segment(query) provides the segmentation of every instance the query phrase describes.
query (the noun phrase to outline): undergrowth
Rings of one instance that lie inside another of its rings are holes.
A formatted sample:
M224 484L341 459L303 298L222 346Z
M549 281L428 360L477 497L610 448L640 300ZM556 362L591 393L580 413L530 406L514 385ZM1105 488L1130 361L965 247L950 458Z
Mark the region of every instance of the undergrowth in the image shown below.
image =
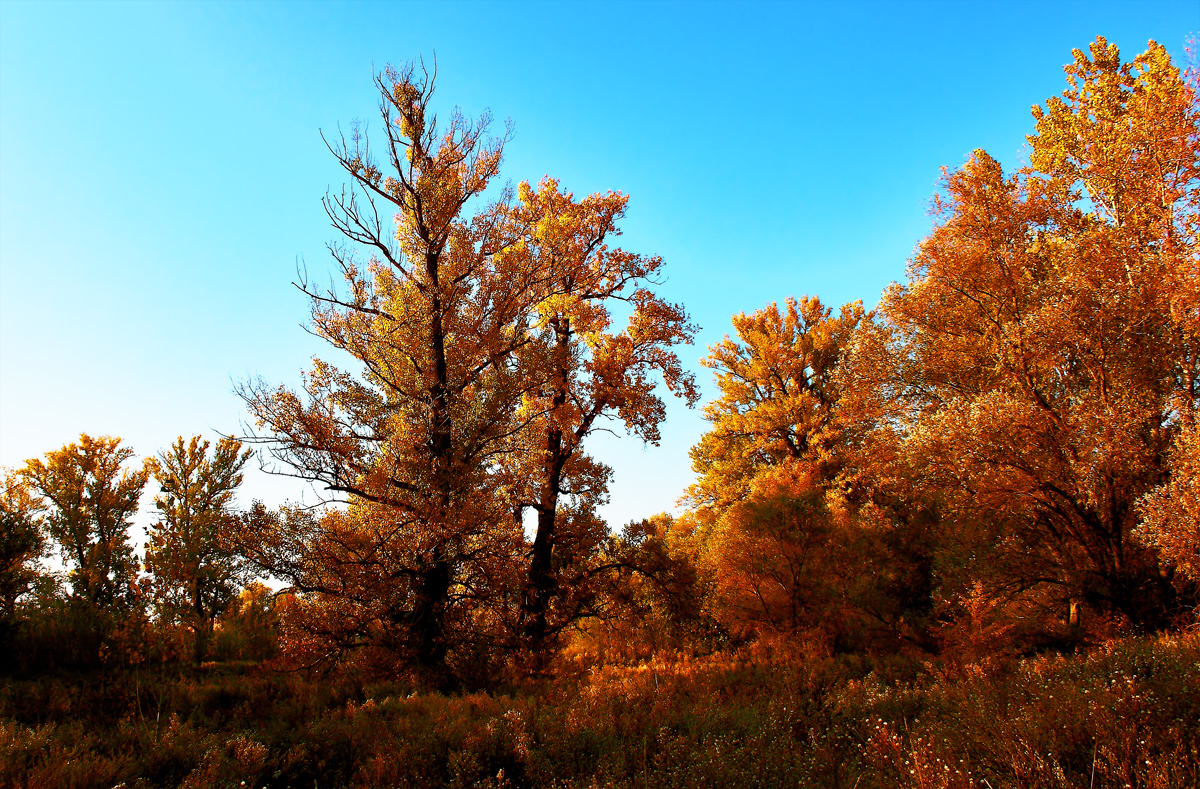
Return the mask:
M373 683L347 676L321 678L271 673L247 665L185 677L142 673L108 682L102 675L9 680L0 692L0 777L10 787L430 787L828 787L1155 788L1200 786L1200 636L1128 638L1080 655L1033 657L1000 667L947 670L907 658L817 657L792 653L661 657L635 665L581 667L546 680L486 694L454 695L419 693L402 683Z

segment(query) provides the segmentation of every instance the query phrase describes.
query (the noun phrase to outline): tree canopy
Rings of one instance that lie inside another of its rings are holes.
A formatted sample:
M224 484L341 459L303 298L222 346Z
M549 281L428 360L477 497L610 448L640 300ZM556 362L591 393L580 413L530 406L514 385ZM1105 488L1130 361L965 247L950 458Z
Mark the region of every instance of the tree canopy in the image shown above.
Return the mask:
M313 630L342 631L334 640L345 649L381 652L439 682L455 682L527 645L539 653L545 640L586 611L586 579L606 530L593 511L606 494L608 471L584 453L582 443L604 418L615 417L643 440L656 441L664 407L655 390L659 380L693 403L696 389L670 347L689 342L693 330L682 307L666 303L651 290L663 261L608 247L628 199L614 192L576 200L548 178L535 189L523 183L516 203L507 189L472 214L469 208L499 172L504 140L487 138L488 115L472 123L456 110L443 130L429 110L434 75L412 65L377 78L385 138L381 163L358 128L329 146L352 183L324 203L334 226L346 240L329 246L345 280L345 292L307 290L312 300L313 331L361 365L361 376L317 360L300 393L252 382L241 389L271 451L293 474L312 480L348 507L317 516L265 517L253 523L244 551L299 592ZM608 305L617 300L631 307L627 329L614 331ZM531 544L525 536L522 512L534 509L538 521ZM395 213L394 225L381 218L383 207Z

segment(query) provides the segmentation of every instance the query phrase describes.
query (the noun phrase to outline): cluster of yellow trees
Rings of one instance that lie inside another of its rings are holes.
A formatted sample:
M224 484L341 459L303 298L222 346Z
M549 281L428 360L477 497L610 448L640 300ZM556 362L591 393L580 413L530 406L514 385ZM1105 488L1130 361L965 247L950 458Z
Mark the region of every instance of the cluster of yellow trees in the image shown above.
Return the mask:
M160 652L177 654L185 628L195 664L205 661L216 621L225 614L229 629L237 629L239 615L265 614L267 588L253 582L252 568L234 552L226 539L240 516L231 506L249 456L235 440L223 439L214 447L197 437L185 443L183 438L136 470L125 467L135 453L114 437L94 438L85 434L76 442L31 461L18 473L4 472L0 492L0 664L8 669L46 658L68 665L127 659L142 651L151 611L160 630ZM145 487L152 478L160 490L154 501L158 517L149 532L143 563L135 554L128 531ZM64 577L40 565L54 543L67 570ZM20 629L43 631L21 637ZM28 654L12 654L20 647Z
M721 396L704 409L712 428L691 452L698 481L687 491L685 516L652 518L615 536L597 516L611 471L584 452L586 438L610 419L651 443L665 414L659 384L692 405L698 392L674 350L696 332L684 310L653 292L663 261L613 247L628 198L612 192L577 199L554 180L491 192L505 143L456 111L441 127L429 110L434 77L418 66L379 75L383 136L374 147L360 128L327 143L351 181L324 204L343 241L329 245L345 283L327 290L300 283L312 301L312 326L351 366L315 360L299 391L252 380L240 388L265 447L283 471L318 484L336 507L229 510L247 456L236 442L179 442L140 472L119 471L129 452L110 439L88 439L31 463L5 487L5 539L29 548L5 566L5 620L32 582L26 559L40 550L42 527L64 550L73 597L115 629L124 596L139 583L125 531L149 474L162 490L145 563L159 611L193 625L196 660L202 660L213 622L255 571L286 583L282 648L303 664L353 661L445 685L542 668L571 627L588 618L660 616L676 632L800 636L837 649L991 650L1077 640L1122 628L1167 628L1194 616L1200 560L1197 408L1200 403L1200 114L1195 71L1182 75L1158 44L1125 64L1114 47L1099 39L1067 68L1069 88L1035 111L1029 165L1008 174L982 150L945 178L934 229L911 260L908 281L887 290L875 312L850 304L837 313L808 296L734 318L734 331L702 363L715 371Z
M713 428L692 452L699 480L689 494L691 530L706 530L716 588L730 619L792 629L803 626L835 627L844 639L873 625L917 642L971 625L978 634L1024 628L1045 634L1057 619L1077 628L1088 611L1112 625L1159 628L1193 616L1200 524L1196 415L1200 397L1200 271L1196 241L1200 204L1200 133L1195 70L1183 76L1157 43L1127 64L1102 37L1067 67L1068 90L1035 109L1029 165L1008 175L982 150L944 178L944 191L934 199L935 229L915 251L906 284L889 287L873 314L851 304L835 317L814 298L735 317L736 337L716 345L706 364L716 370L723 397L706 408Z

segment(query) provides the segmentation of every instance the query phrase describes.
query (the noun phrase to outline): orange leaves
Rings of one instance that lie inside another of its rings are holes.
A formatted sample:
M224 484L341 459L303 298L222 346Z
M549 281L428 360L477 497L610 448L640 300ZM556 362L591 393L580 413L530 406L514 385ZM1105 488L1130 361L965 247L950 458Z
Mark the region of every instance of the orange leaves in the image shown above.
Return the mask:
M523 352L527 380L535 382L526 406L539 396L556 404L547 407L548 417L581 440L602 413L615 408L629 429L649 441L657 441L656 423L662 419L662 404L654 394L650 373L660 374L671 391L694 403L696 395L691 376L684 372L670 346L689 342L694 330L681 306L667 303L647 288L662 267L661 258L642 256L609 247L606 239L620 234L616 224L623 215L629 198L617 193L596 194L577 201L571 193L560 191L558 182L546 176L535 189L523 182L518 191L520 201L511 216L524 235L505 257L523 257L536 285L531 290L536 317L529 347ZM611 333L611 305L619 301L629 303L633 307L626 330Z
M878 328L859 303L844 306L837 317L816 298L803 297L732 319L737 335L713 346L704 364L716 370L722 396L705 407L713 427L690 452L698 479L687 494L698 521L712 524L702 552L713 576L718 616L734 631L804 635L824 643L896 638L908 608L922 607L919 589L893 590L896 577L920 574L919 546L894 551L892 517L851 489L884 462L883 453L861 449L862 410L843 411L843 396L867 383L844 375L842 367L857 338L878 334Z
M429 111L434 76L411 66L377 76L383 122L385 161L377 162L361 129L329 146L353 183L325 199L326 211L347 242L329 245L344 278L346 294L301 286L311 298L314 332L356 360L353 373L315 359L300 393L253 384L241 389L275 457L297 475L321 484L331 499L348 502L349 510L306 520L294 515L263 530L272 545L257 554L259 562L308 591L313 605L338 610L329 622L344 622L345 643L380 643L444 680L451 643L469 636L480 605L471 591L490 587L498 555L512 554L513 519L498 461L515 429L512 416L523 390L511 356L524 344L529 311L529 274L501 254L515 239L505 194L471 218L463 214L466 203L485 190L499 169L504 140L487 140L488 114L473 122L455 110L442 128ZM287 537L288 519L308 524L296 539ZM355 256L360 246L371 256L365 266Z
M796 599L805 605L841 584L846 598L881 622L904 611L890 626L900 635L913 620L971 590L1016 611L1087 605L1145 626L1160 626L1178 599L1195 600L1195 588L1173 580L1170 564L1187 572L1196 558L1190 433L1200 402L1200 297L1196 235L1200 188L1200 121L1193 74L1181 77L1157 44L1128 64L1101 38L1088 56L1076 51L1067 92L1035 110L1032 167L1008 174L986 152L976 151L960 169L945 174L943 192L934 199L935 227L913 255L907 284L886 290L877 320L853 310L835 321L817 300L792 301L733 319L737 336L713 346L705 364L716 371L722 397L705 408L713 427L691 452L698 479L687 500L718 528L710 547L725 565L723 587L731 604L775 622ZM879 548L876 588L836 580L789 598L804 565L797 561L870 532ZM830 495L818 519L802 487L776 484L793 466L819 476ZM789 522L799 530L784 540L775 532ZM805 529L824 536L805 544ZM933 591L937 561L943 587Z
M1196 228L1187 215L1196 199L1200 133L1194 97L1158 45L1124 65L1116 49L1099 38L1087 56L1078 51L1067 70L1069 89L1033 112L1037 121L1030 167L1005 177L998 163L980 151L945 180L945 194L936 201L938 224L918 250L910 269L910 283L887 291L880 308L894 331L889 377L912 403L900 422L904 451L923 485L965 533L981 524L1013 562L1001 584L1067 597L1074 595L1138 621L1157 621L1169 596L1152 556L1129 539L1137 520L1135 503L1160 480L1171 435L1197 407L1195 328L1186 318L1200 311L1195 295Z
M230 602L244 578L244 565L223 539L235 519L231 507L236 489L242 481L242 471L251 453L241 453L241 443L231 439L221 439L210 455L208 442L194 436L186 445L181 437L170 448L148 463L162 492L154 499L161 518L150 530L146 553L146 568L150 573L160 616L164 622L177 618L192 626L195 636L195 661L198 666L205 658L207 637L215 619Z
M1138 538L1157 548L1165 559L1193 579L1200 580L1200 428L1194 423L1179 432L1170 457L1170 479L1146 494L1139 502L1142 521L1137 530Z
M513 644L517 619L542 616L541 636L556 632L578 615L587 596L574 588L556 599L556 576L581 587L605 530L593 511L605 495L610 470L584 455L580 445L601 419L615 415L644 440L656 441L665 408L654 392L657 379L693 403L696 389L671 349L695 332L681 306L666 303L648 290L663 261L608 246L628 199L614 192L576 200L547 177L536 190L522 183L516 205L507 190L471 217L464 209L498 174L504 140L487 140L488 114L473 123L456 110L441 129L429 109L434 77L411 66L378 76L387 162L378 164L361 129L329 146L353 183L324 202L331 220L349 243L330 245L348 293L302 287L312 299L313 330L361 366L351 374L316 359L300 393L253 384L241 389L277 460L350 505L346 511L305 520L295 539L281 523L266 524L258 561L307 592L312 615L294 619L315 626L344 621L347 643L375 644L443 681L467 654L498 660L495 644ZM535 546L525 543L521 512L530 506L540 513ZM633 306L628 329L615 332L609 309L618 300ZM326 621L318 614L323 600L335 613ZM355 256L359 245L371 256L364 266Z
M845 305L837 318L816 298L804 297L798 301L789 297L782 312L775 303L749 316L741 313L732 319L739 340L727 338L710 348L710 356L701 363L715 370L722 397L705 406L705 415L714 427L692 451L693 467L701 477L687 495L696 505L721 507L744 496L755 473L789 458L800 459L827 446L833 440L834 409L841 392L835 373L848 339L866 316L860 303Z
M821 605L818 599L821 569L828 561L830 522L822 491L812 483L811 471L790 461L755 476L749 496L728 510L711 542L719 611L734 629L754 624L791 633L815 623Z
M49 534L58 544L67 567L73 597L87 612L100 637L108 635L114 613L132 605L137 566L128 537L129 519L136 513L140 495L149 475L149 469L128 470L123 465L135 456L131 449L120 446L120 439L106 436L95 438L82 433L78 442L46 454L44 459L31 459L20 473L30 488L39 495L46 509L45 525Z
M529 422L514 436L513 451L503 461L515 483L518 511L530 506L537 517L521 615L527 646L537 653L554 634L578 617L596 594L586 577L598 558L604 531L593 510L605 498L610 470L585 456L582 444L604 418L618 417L629 431L645 441L657 442L665 408L655 391L659 376L673 393L693 404L697 395L691 375L683 370L672 346L689 343L695 330L681 306L667 303L649 289L662 265L661 258L641 256L608 246L608 238L620 235L616 223L623 215L629 198L613 192L578 199L560 189L557 181L546 176L536 189L523 182L510 215L521 236L501 257L530 273L530 317L525 344L517 351L518 369L525 383L520 416ZM633 308L625 331L612 331L612 306L621 301Z
M15 472L0 468L0 628L11 627L15 619L18 601L27 595L38 574L38 564L45 554L47 548L39 517L40 504L33 492Z

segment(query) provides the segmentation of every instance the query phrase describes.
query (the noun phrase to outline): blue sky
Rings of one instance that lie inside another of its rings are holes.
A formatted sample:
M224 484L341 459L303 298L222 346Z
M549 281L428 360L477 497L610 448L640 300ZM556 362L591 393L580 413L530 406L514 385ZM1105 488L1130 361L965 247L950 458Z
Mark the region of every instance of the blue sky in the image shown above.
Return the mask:
M506 150L505 176L514 183L551 173L577 194L612 189L631 195L622 246L666 258L665 296L685 304L704 331L683 356L712 396L711 378L697 360L729 330L729 317L790 295L815 294L833 306L859 299L872 306L887 283L904 279L906 260L930 226L926 210L944 166L957 167L974 148L985 148L1010 168L1020 163L1032 105L1060 92L1070 51L1104 34L1129 59L1156 38L1182 63L1186 36L1200 27L1194 2L533 3L81 3L0 1L0 465L15 466L86 433L120 435L141 455L154 454L178 435L236 433L245 414L231 384L252 375L292 384L321 345L302 331L308 304L291 285L299 261L319 276L329 269L324 244L333 237L319 199L342 179L317 133L374 115L372 69L436 53L439 72L437 107L512 119L516 134ZM607 517L613 525L671 508L690 478L687 450L706 428L699 412L672 405L660 448L645 448L631 438L599 436L591 450L617 470ZM300 498L301 485L254 473L242 498Z

